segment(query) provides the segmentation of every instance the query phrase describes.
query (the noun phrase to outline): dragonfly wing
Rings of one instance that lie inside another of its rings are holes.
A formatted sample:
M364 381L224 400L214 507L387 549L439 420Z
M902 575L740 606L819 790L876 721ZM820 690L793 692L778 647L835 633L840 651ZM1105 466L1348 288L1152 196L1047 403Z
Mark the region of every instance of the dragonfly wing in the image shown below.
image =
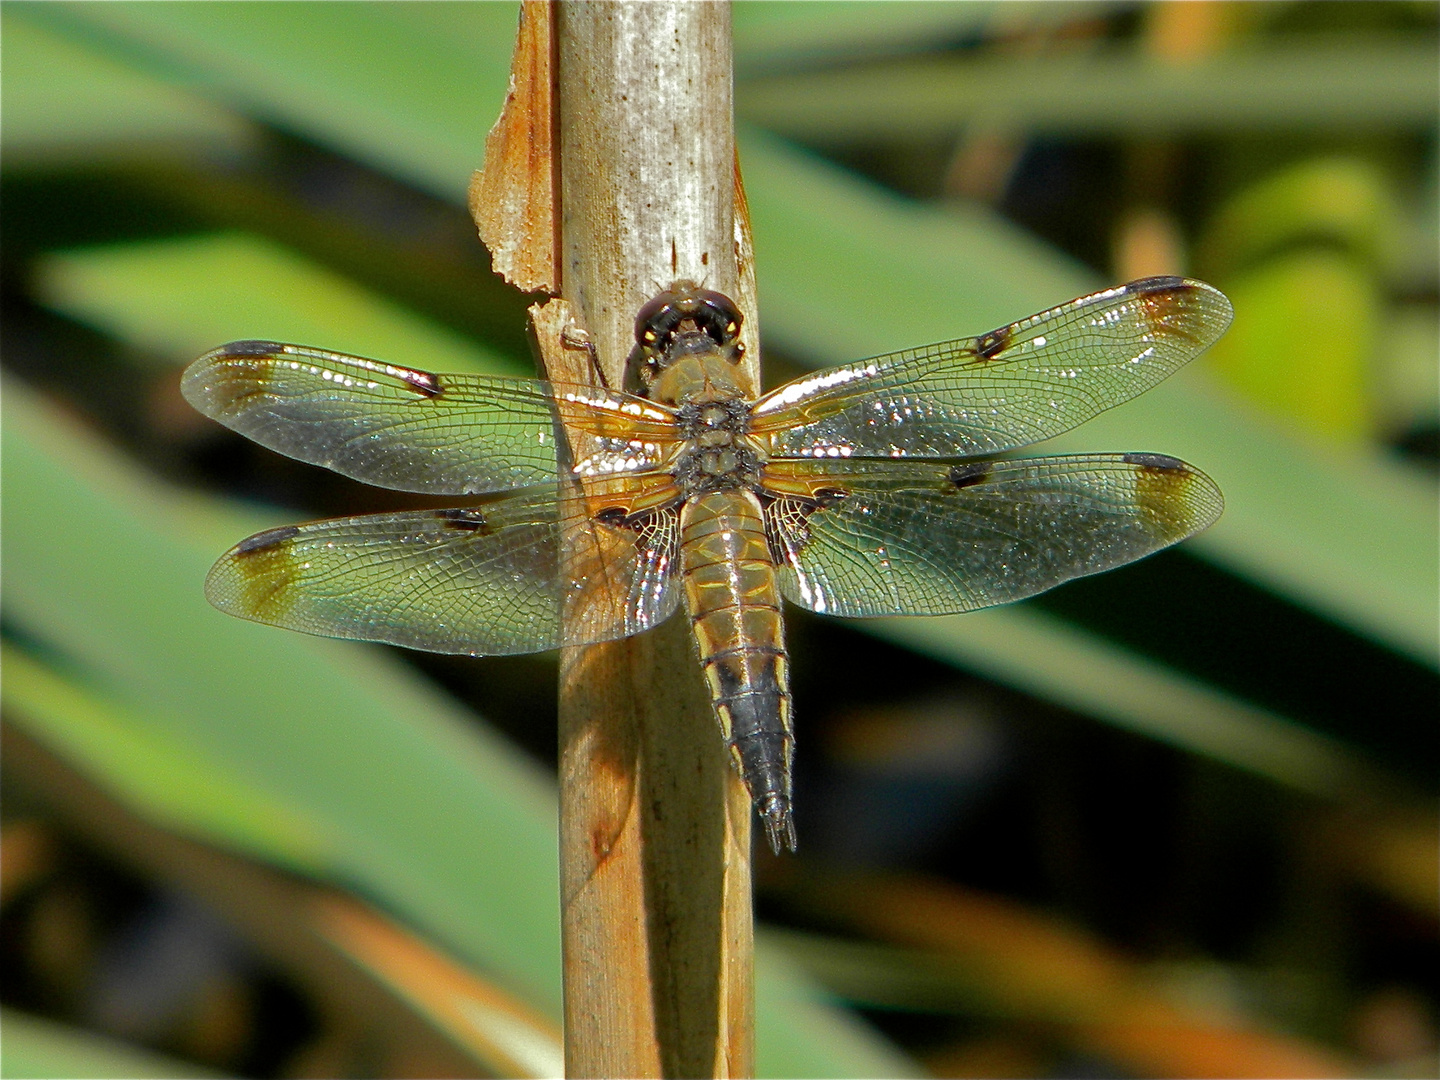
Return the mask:
M1204 474L1177 459L1153 454L1104 454L954 465L917 462L772 462L767 473L779 495L767 510L767 530L785 596L805 608L837 616L922 615L957 613L1022 599L1074 578L1107 570L1143 557L1198 532L1218 518L1224 504L1217 486Z
M1147 278L1081 298L981 336L906 351L816 373L776 389L755 404L753 429L776 457L960 457L996 454L1057 435L1153 386L1205 350L1224 332L1233 314L1226 296L1203 282L1175 277Z
M643 469L659 460L670 425L666 410L623 394L580 387L560 387L535 380L462 374L437 374L309 347L264 341L247 341L228 344L195 361L182 378L182 392L196 409L272 450L380 487L441 495L482 494L555 480L557 473L555 402L568 420L595 437L584 453L587 474Z
M673 510L656 511L635 522L618 526L584 518L575 528L574 553L561 544L560 504L553 484L472 508L383 514L272 529L241 542L216 563L206 581L206 596L222 611L249 619L318 635L384 642L435 652L486 655L524 653L620 638L654 626L674 612L680 594L674 583L677 532Z

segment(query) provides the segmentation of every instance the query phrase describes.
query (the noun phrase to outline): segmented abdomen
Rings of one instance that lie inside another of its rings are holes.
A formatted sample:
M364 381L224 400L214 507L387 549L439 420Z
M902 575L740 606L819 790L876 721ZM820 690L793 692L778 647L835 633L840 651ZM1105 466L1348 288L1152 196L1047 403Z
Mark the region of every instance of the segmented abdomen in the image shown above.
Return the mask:
M766 540L761 506L754 493L743 491L707 493L687 501L681 513L681 550L686 601L714 708L728 746L764 822L772 849L795 848L795 837L791 814L791 703L777 583Z

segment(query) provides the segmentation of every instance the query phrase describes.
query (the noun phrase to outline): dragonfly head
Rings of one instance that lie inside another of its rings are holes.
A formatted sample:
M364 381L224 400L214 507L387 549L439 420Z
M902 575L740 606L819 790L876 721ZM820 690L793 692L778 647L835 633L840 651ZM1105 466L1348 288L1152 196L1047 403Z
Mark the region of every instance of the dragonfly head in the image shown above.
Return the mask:
M739 335L743 319L735 303L722 293L702 288L689 280L679 280L647 302L636 315L636 345L631 357L632 364L646 390L656 395L656 384L667 370L688 361L699 361L717 376L723 367L737 365L744 354ZM706 364L709 357L723 361L722 365Z

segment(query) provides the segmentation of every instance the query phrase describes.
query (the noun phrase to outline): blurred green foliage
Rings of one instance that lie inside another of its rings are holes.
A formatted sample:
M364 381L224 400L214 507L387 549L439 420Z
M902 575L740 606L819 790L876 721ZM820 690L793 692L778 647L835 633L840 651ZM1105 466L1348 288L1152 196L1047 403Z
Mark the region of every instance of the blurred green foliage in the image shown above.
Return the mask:
M199 1068L192 1063L168 1060L121 1043L7 1010L0 1019L5 1035L4 1046L0 1053L0 1071L10 1077L49 1078L105 1077L162 1078L196 1078L219 1075Z

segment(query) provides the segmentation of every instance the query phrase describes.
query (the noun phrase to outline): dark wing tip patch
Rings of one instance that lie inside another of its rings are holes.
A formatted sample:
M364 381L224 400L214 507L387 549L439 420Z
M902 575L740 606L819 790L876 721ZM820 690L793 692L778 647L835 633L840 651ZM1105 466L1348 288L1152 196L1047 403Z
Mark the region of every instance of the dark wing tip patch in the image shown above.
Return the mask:
M210 602L221 611L254 621L284 625L296 599L293 588L300 565L290 541L303 531L297 526L284 526L256 534L242 541L214 565L207 577L205 591Z
M1135 469L1135 496L1139 510L1157 534L1170 538L1170 542L1192 535L1213 523L1223 511L1224 497L1213 480L1186 462L1168 455L1152 453L1126 453L1121 460Z
M1163 292L1192 287L1193 283L1187 279L1179 276L1169 275L1158 275L1137 279L1126 284L1125 288L1133 293L1144 294Z
M1154 453L1137 452L1124 454L1122 459L1126 464L1136 466L1143 469L1171 473L1187 473L1191 471L1189 466L1184 462L1172 456Z
M1125 292L1136 299L1152 332L1181 340L1196 352L1205 349L1221 336L1228 327L1233 317L1233 307L1223 293L1200 281L1174 276L1158 276L1133 281L1124 286Z
M243 540L235 547L234 552L237 557L247 556L273 548L297 535L300 531L299 527L291 525L270 529L254 535Z
M285 348L284 344L275 341L254 339L230 342L212 351L209 355L217 357L227 356L236 357L258 357L275 355L283 352Z
M226 344L199 358L186 370L181 381L181 393L198 411L233 427L229 418L248 409L252 400L272 390L272 364L267 362L283 355L287 347L282 342L247 340Z

